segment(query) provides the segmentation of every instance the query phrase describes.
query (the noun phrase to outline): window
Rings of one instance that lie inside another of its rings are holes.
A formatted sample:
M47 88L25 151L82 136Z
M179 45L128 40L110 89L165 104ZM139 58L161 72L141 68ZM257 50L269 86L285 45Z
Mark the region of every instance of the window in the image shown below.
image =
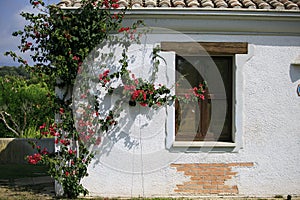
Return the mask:
M210 90L209 83L203 101L188 103L179 103L179 101L175 101L175 141L213 141L232 142L232 87L233 83L232 74L232 66L233 68L232 60L232 56L214 56L210 57L204 56L176 56L176 82L180 83L176 90L176 95L181 96L190 93L190 88L196 87L205 80L203 77L206 72L212 67L216 66L218 71L219 71L225 88L225 94L220 94L214 93ZM225 114L221 112L216 112L214 116L215 120L211 120L212 116L212 109L218 109L216 111L225 110ZM182 78L183 76L186 83L180 84ZM212 108L212 102L215 101L214 108ZM226 106L226 109L221 107Z
M190 89L209 79L207 90L205 94L205 100L192 103L175 102L175 114L174 133L173 141L181 143L187 141L208 141L219 142L226 146L231 147L230 143L234 143L236 135L234 134L235 128L234 121L235 123L235 91L234 87L235 83L235 72L234 63L236 54L248 54L247 43L237 42L206 42L202 43L178 42L162 42L161 47L163 51L172 51L176 53L176 60L175 64L176 72L176 82L179 82L179 86L176 87L176 95L182 96L185 94L190 93ZM213 80L218 74L221 84L215 84ZM223 90L218 90L219 85L222 85ZM182 79L186 82L181 84ZM213 68L216 70L211 70Z

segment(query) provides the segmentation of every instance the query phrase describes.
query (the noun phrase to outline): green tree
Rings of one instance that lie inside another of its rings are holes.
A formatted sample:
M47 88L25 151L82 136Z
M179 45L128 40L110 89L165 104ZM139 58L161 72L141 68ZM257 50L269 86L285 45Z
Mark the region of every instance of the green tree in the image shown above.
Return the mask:
M0 76L2 77L7 75L10 76L22 76L28 78L29 78L29 73L24 69L26 68L20 67L15 67L7 66L3 66L1 67L0 68Z
M39 77L28 79L24 77L18 76L5 76L0 78L0 115L1 137L33 137L38 134L36 130L37 126L45 122L53 121L54 117L54 103L51 97L53 96L53 90L47 86L44 80Z

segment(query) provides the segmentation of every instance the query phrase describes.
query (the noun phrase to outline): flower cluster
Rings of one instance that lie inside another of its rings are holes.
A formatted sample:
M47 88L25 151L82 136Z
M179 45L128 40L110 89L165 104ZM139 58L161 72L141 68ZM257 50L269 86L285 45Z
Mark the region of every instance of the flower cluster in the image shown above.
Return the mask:
M54 144L58 145L59 149L55 154L50 154L46 148L42 149L34 143L32 141L32 147L39 152L32 155L26 157L29 164L39 164L37 163L45 164L50 167L49 171L50 175L61 183L64 189L67 196L72 197L76 197L81 193L86 194L87 190L83 187L80 181L83 177L87 175L87 167L94 155L88 151L84 145L83 141L79 137L76 132L66 132L73 123L70 123L69 118L72 114L71 110L64 108L59 108L57 113L60 115L61 122L55 124L49 125L45 123L39 127L41 138L49 136L47 135L55 136ZM77 187L75 191L73 187ZM84 125L88 125L86 122Z
M107 70L105 71L101 74L99 76L99 81L102 85L104 87L110 80L109 76L108 75L110 71L111 70Z
M126 95L130 96L129 105L134 106L135 106L137 102L142 106L147 106L149 107L156 106L158 107L167 103L170 101L174 100L175 96L171 95L170 90L166 86L159 84L156 88L153 83L144 80L140 78L138 79L135 78L134 74L132 74L132 80L126 80L128 81L126 82L131 84L124 85L124 91Z
M42 160L42 155L39 153L35 153L35 154L28 156L27 157L28 163L30 164L34 164L35 165L36 164Z
M124 32L124 31L129 32L130 28L131 27L121 27L118 31L119 33Z
M59 136L59 134L56 129L57 127L57 125L55 123L50 125L48 128L45 122L44 124L39 127L41 135L46 136L50 135L53 136Z
M192 90L194 96L199 100L204 100L205 98L204 93L205 95L206 89L205 91L206 86L206 82L202 83L200 83L198 87L194 87Z
M38 152L39 153L35 153L32 155L27 156L27 162L30 164L36 165L37 164L41 161L42 161L44 155L45 156L49 154L49 153L47 148L43 148L43 150L41 150L41 146L37 145L35 144L37 143L32 142L31 143L34 149L35 147Z
M28 50L28 48L29 50L32 45L32 42L27 42L23 47L21 51L24 52Z
M176 98L181 102L186 103L193 102L197 102L205 100L205 95L207 92L207 85L206 81L201 82L203 83L199 83L198 87L194 87L190 89L183 89L188 93L178 95ZM182 88L180 88L180 84L177 83L176 85L178 90L182 90Z
M102 4L103 4L103 7L107 8L111 8L115 9L119 8L119 4L118 3L117 4L118 0L114 0L108 1L110 0L104 0ZM94 2L94 6L96 6L96 2Z

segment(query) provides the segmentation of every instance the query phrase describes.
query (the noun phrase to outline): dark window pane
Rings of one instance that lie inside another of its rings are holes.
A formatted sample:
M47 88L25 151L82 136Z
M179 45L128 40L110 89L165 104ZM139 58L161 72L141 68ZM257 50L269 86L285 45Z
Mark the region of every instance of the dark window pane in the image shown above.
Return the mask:
M175 121L176 141L221 141L232 142L232 84L233 80L232 75L232 57L228 56L199 57L191 56L182 58L184 57L177 56L176 61L176 81L180 84L176 89L176 95L181 96L188 93L191 93L190 89L197 86L204 81L204 77L210 76L212 64L216 66L222 78L226 95L217 93L210 92L210 86L208 83L208 91L205 95L205 99L204 101L189 103L188 104L176 102L175 111L176 120ZM212 113L212 109L221 110L226 110L225 123L223 114L214 113L214 120L211 120ZM213 59L214 64L212 63L211 58Z

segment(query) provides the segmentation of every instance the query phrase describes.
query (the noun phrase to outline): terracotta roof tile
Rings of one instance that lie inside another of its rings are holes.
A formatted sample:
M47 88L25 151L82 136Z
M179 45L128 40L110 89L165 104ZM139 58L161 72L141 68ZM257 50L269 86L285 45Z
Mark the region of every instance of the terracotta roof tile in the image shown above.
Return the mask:
M217 8L228 8L228 7L227 3L223 0L214 0L214 2Z
M199 7L208 8L214 8L214 5L212 1L210 0L200 0L201 6Z
M149 7L161 7L194 8L226 8L231 9L229 8L248 9L257 9L262 10L266 9L281 10L300 10L300 0L119 0L120 7L130 7L134 8ZM81 0L61 0L61 2L57 4L62 7L81 7Z
M158 1L159 7L171 7L171 0L160 0L162 1Z
M242 3L245 8L252 9L256 9L256 5L253 1L249 0L241 0Z

